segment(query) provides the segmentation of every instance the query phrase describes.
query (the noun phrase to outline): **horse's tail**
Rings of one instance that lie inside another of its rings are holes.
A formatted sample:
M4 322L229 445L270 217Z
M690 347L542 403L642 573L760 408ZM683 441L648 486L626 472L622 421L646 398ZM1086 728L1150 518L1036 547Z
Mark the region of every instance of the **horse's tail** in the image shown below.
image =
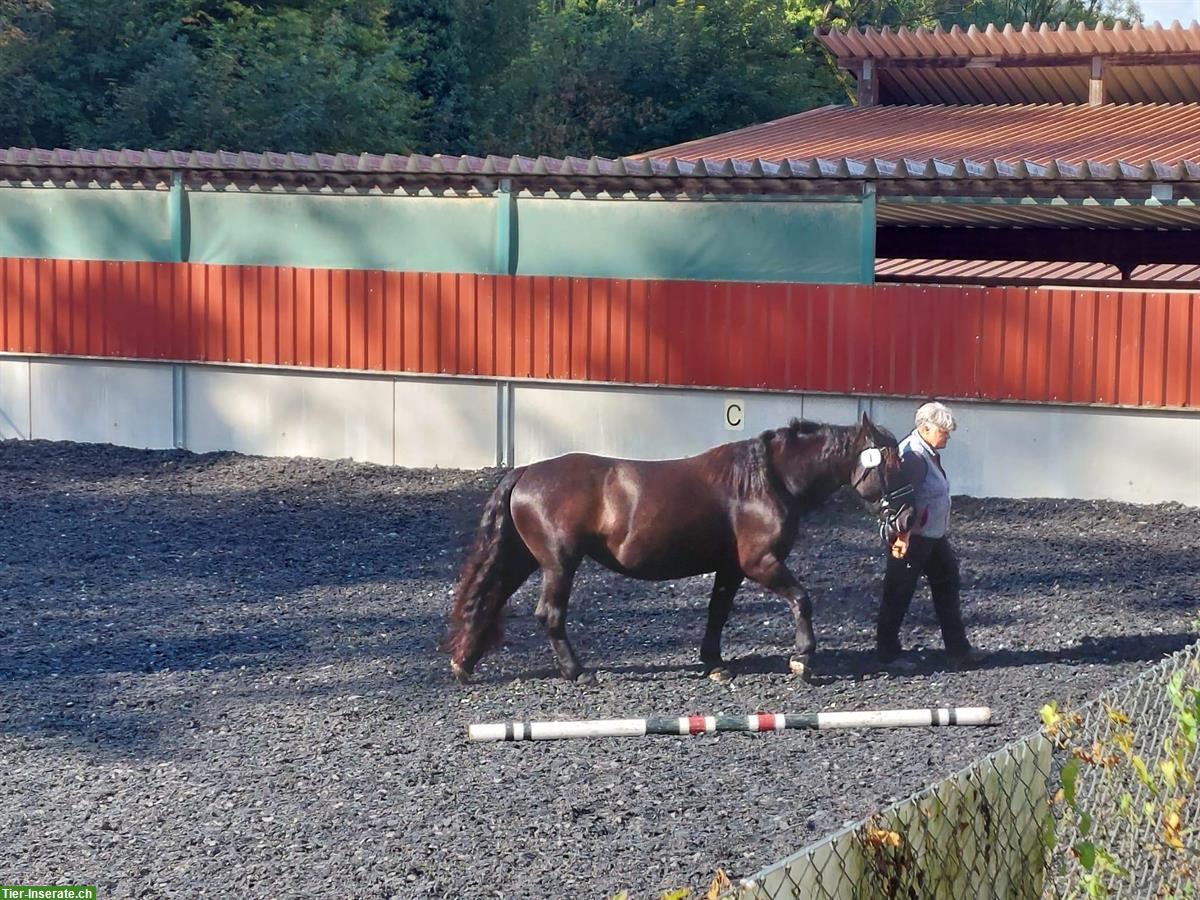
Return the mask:
M473 545L464 562L457 581L454 601L450 614L450 628L444 647L451 655L451 666L456 678L462 683L469 679L478 660L489 650L503 642L503 607L510 595L531 573L536 566L513 524L510 507L510 495L526 467L512 469L501 479L485 506Z

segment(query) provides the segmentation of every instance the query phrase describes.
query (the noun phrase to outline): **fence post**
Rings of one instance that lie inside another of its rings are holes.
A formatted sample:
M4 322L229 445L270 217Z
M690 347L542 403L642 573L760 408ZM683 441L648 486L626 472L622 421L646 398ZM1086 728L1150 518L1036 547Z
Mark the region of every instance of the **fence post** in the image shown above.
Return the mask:
M877 223L876 206L876 187L874 183L868 182L863 185L860 227L860 283L869 285L874 283L874 273L876 246L876 227Z
M186 365L177 363L172 365L172 376L173 446L177 449L186 449L185 406L185 381Z
M496 462L498 467L512 467L514 463L513 404L513 386L511 382L506 380L497 381L497 429Z
M496 222L495 269L496 273L502 275L512 275L516 272L517 237L516 198L510 179L502 179L495 193L497 214Z
M188 250L185 234L186 226L185 194L183 184L182 172L175 171L173 175L169 195L169 222L171 259L176 262L183 262L187 260Z

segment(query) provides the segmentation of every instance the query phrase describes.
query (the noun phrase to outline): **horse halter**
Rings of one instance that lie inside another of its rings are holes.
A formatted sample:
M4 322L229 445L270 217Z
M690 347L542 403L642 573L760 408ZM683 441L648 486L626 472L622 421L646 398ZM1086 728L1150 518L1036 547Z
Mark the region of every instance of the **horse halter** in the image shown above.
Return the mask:
M902 511L909 505L915 492L912 485L905 483L889 491L886 470L882 475L884 490L879 500L880 508L878 515L881 521L880 526L881 537L886 541L891 533L899 532L898 522ZM878 447L871 447L864 450L859 454L858 461L862 474L852 485L856 492L858 487L872 470L883 464L883 453Z

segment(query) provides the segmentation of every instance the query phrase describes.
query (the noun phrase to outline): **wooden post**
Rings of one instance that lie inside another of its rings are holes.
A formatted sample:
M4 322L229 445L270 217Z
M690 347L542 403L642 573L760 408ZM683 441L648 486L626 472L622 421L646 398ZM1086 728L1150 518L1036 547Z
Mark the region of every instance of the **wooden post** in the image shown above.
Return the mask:
M879 101L878 74L872 59L864 59L861 64L857 82L857 102L860 107L869 107L877 105Z
M1104 66L1102 56L1093 56L1091 60L1091 72L1089 84L1089 94L1088 103L1092 106L1102 105L1106 103L1103 75Z

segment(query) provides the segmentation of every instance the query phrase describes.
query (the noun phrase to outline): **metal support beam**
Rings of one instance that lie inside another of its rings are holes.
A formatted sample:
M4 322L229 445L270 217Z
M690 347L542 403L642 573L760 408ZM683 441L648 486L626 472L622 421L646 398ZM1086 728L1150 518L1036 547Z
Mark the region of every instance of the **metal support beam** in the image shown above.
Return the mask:
M172 364L172 371L173 421L172 425L173 439L173 446L178 449L186 449L187 445L185 404L186 400L186 366L179 364Z
M511 382L505 380L501 380L496 383L497 391L497 432L496 463L497 467L512 467L514 463L515 444L514 435L513 386Z
M877 253L876 243L877 225L876 185L872 182L863 183L860 253L861 257L860 284L874 284L875 261Z
M168 202L169 206L169 226L172 260L179 262L186 261L188 257L186 207L186 200L181 172L174 172L172 179Z
M495 193L497 207L495 259L495 270L497 274L515 274L517 265L517 235L516 194L510 179L501 179Z

